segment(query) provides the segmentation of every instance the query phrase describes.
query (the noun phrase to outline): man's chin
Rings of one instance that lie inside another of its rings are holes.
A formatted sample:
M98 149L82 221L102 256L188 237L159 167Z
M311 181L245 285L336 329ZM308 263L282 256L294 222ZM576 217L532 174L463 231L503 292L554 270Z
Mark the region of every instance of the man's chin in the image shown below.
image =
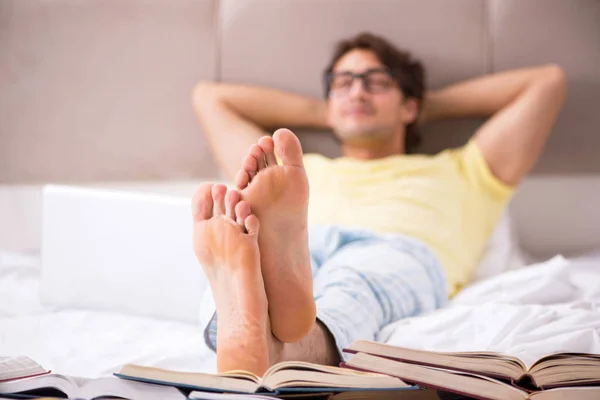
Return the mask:
M364 126L358 126L348 127L345 129L336 132L336 134L341 141L348 144L355 143L359 143L370 142L374 140L379 140L387 135L382 134L380 130L372 126L362 125Z

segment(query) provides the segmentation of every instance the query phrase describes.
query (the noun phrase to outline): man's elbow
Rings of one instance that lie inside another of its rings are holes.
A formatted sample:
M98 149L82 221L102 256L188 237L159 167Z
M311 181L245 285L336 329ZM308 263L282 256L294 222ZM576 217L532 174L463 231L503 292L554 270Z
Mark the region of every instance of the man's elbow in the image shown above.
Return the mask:
M206 104L217 99L217 88L218 84L214 82L208 81L201 81L194 86L191 95L191 103L195 110L199 113L204 109Z
M549 64L543 67L543 73L541 79L545 86L551 91L553 96L562 103L566 99L567 93L567 81L566 74L563 68L556 64Z

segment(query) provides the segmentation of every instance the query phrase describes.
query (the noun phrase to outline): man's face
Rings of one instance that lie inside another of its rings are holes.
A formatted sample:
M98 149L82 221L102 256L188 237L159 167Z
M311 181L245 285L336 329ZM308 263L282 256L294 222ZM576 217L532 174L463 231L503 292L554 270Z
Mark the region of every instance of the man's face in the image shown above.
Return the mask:
M416 116L416 105L414 101L407 102L394 79L387 73L384 66L378 59L374 53L368 50L355 49L342 56L334 66L328 103L328 123L340 140L345 143L367 143L373 141L380 141L404 133L404 126L413 121ZM366 74L366 78L361 80L351 74Z

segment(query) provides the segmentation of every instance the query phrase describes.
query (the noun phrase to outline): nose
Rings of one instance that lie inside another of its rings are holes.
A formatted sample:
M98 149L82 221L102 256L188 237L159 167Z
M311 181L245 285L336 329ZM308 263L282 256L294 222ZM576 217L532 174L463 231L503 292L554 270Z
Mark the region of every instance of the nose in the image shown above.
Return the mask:
M350 98L358 98L362 97L367 94L367 93L365 89L363 80L358 78L355 78L350 86L348 94Z

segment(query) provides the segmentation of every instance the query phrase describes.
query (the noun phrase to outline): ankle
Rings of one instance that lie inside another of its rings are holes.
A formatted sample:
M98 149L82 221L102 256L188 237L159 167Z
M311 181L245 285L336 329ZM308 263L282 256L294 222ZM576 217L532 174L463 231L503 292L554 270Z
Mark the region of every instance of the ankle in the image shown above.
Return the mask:
M269 364L272 365L276 364L285 360L284 353L285 348L285 344L278 339L271 333L269 336L268 344L269 354Z
M281 313L275 315L277 324L271 324L271 331L279 340L285 343L292 343L300 341L311 333L316 322L316 307L311 290L310 298L305 301L296 301L297 307L290 307L285 314ZM288 318L290 314L295 316L293 319Z
M246 338L233 342L230 340L220 340L217 337L217 369L219 373L234 370L246 370L260 376L266 371L271 364L269 358L269 348L266 339L253 338L255 339Z

